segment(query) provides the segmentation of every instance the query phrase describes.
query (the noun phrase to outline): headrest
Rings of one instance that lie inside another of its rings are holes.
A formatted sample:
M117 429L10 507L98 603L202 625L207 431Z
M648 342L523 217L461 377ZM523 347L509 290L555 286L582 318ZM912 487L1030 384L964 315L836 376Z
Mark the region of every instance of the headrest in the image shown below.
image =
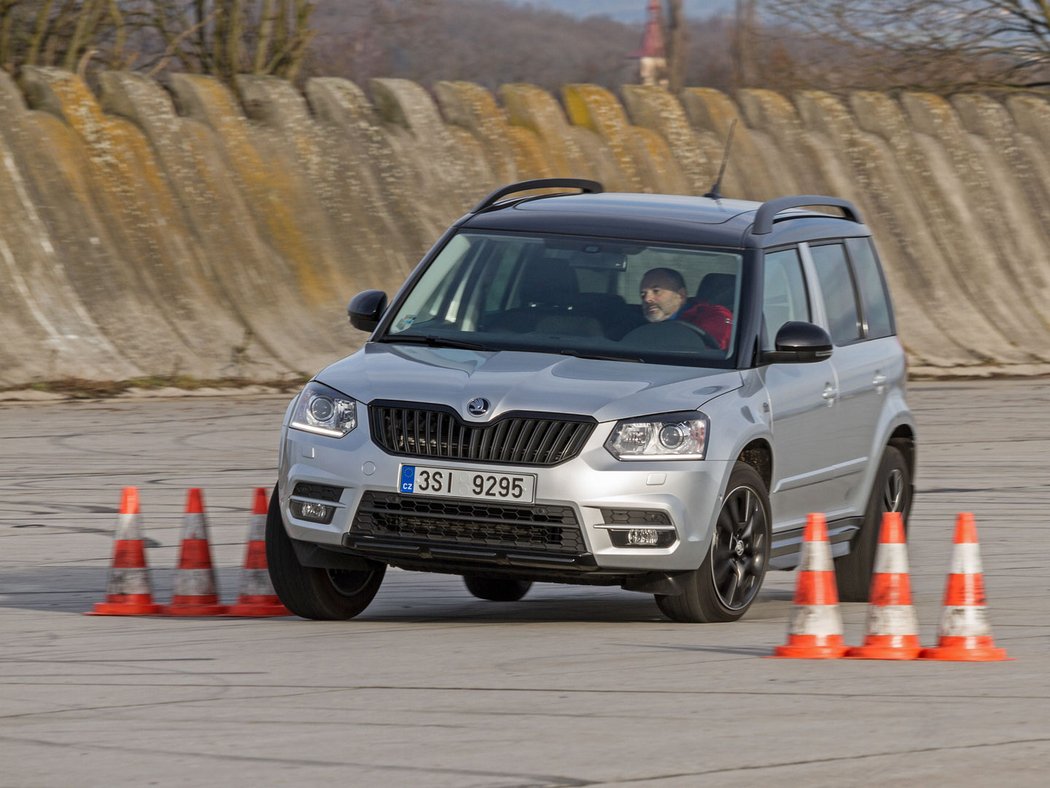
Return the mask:
M730 310L734 309L736 278L733 274L719 273L708 273L702 279L696 291L696 300L702 302L723 306Z
M545 257L530 262L524 271L521 286L522 302L529 303L563 304L571 300L578 293L579 287L575 272L565 260Z

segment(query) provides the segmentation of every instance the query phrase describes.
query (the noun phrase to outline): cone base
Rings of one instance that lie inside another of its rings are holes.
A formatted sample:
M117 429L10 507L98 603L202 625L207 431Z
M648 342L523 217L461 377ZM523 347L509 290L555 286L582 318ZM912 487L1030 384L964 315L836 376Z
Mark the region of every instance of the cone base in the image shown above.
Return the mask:
M277 617L294 615L283 604L278 602L241 602L229 607L225 615L231 617Z
M922 651L920 647L859 646L851 648L846 652L845 657L853 659L911 660L917 659Z
M163 613L163 605L148 603L125 603L101 602L94 605L92 610L84 613L86 615L111 616L130 616L159 615Z
M957 661L996 661L1011 660L1004 649L995 647L976 647L970 648L958 646L952 646L942 647L938 646L924 649L919 653L919 659L930 660Z
M163 607L162 614L167 616L186 617L209 616L215 616L224 615L228 609L226 605L210 604L180 604L176 605L170 605Z
M845 645L828 645L824 646L802 645L795 646L791 645L783 645L776 647L773 657L786 658L815 659L835 659L843 657L848 649Z

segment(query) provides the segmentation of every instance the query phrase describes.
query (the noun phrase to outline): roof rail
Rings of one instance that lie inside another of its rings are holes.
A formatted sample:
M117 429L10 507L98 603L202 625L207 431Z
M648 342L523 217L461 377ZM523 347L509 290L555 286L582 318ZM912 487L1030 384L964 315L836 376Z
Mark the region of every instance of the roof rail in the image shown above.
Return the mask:
M858 223L863 223L859 213L853 204L848 201L834 197L818 195L795 195L777 198L764 202L756 212L752 231L754 235L770 234L776 216L781 212L791 208L821 205L836 207L842 209L844 214L843 218Z
M549 178L524 181L508 185L494 191L483 199L471 209L470 213L475 214L495 204L502 198L511 194L533 190L553 188L573 188L578 189L583 193L601 193L605 190L601 183L589 180L570 178Z

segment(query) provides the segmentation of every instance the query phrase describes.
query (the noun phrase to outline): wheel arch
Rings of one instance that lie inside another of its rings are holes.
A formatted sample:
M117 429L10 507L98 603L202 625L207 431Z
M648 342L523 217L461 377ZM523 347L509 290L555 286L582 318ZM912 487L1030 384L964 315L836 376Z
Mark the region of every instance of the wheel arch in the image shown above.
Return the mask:
M895 428L887 442L887 446L892 446L901 452L908 470L908 481L909 487L908 504L903 514L906 525L909 518L911 507L914 502L917 453L915 432L910 424L901 424Z
M737 461L746 463L755 469L765 484L767 491L771 490L773 475L773 457L772 446L766 438L755 438L745 445L738 454Z
M894 429L886 443L896 448L901 452L908 466L910 478L914 480L915 476L916 454L916 438L915 433L911 425L905 424L901 424Z

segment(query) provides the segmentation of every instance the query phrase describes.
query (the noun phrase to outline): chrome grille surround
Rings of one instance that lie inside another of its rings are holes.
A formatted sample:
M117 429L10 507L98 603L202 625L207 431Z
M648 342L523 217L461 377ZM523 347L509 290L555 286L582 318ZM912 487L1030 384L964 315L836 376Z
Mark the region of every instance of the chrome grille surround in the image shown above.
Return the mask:
M413 403L373 402L368 407L372 440L385 451L393 455L442 460L455 460L540 467L554 466L578 456L597 424L590 418L560 414L507 413L490 422L479 424L465 423L453 409L436 406L430 406Z

